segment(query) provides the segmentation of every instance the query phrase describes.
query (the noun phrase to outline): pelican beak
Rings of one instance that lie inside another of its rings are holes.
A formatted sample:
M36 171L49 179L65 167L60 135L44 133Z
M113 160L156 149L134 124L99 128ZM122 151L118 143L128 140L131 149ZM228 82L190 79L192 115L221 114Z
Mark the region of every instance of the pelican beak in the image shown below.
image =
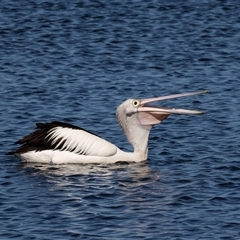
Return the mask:
M179 109L173 108L157 107L147 106L147 104L158 101L166 100L176 98L187 96L191 96L195 95L202 94L209 92L208 90L204 90L206 91L188 93L178 94L153 98L145 99L141 100L138 109L138 118L142 125L154 125L159 123L169 116L171 114L203 114L204 112L196 110Z

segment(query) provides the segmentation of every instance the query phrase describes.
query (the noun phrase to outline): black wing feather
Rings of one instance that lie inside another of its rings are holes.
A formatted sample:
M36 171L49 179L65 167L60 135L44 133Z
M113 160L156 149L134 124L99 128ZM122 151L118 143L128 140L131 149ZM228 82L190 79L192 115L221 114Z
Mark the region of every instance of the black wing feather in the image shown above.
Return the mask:
M84 129L71 124L61 122L57 121L52 121L54 122L44 123L36 123L36 130L28 135L17 141L16 144L20 144L23 146L21 146L15 151L7 153L7 155L10 155L18 153L23 153L29 151L37 151L53 149L61 149L66 141L66 139L60 138L55 142L53 144L53 142L51 138L51 134L50 134L53 129L57 127L76 129L83 130L87 132L96 136L98 136ZM57 145L61 142L61 143L58 147Z

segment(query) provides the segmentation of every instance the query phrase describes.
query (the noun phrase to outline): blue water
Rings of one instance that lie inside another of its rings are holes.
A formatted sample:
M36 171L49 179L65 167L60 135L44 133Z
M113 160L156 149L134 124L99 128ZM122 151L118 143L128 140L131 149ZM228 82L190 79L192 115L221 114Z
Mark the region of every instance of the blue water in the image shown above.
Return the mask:
M52 1L38 0L24 1L2 0L0 4L0 110L1 114L0 123L1 130L0 153L1 158L0 173L0 239L189 239L240 239L240 96L240 2L232 0L226 1L199 1L195 0L179 1L109 1L105 0L91 1ZM144 98L206 89L210 90L210 94L166 101L163 106L204 110L206 115L194 116L171 116L151 131L149 142L149 161L140 164L88 165L59 165L22 164L18 158L3 155L14 148L14 142L34 129L35 123L56 120L68 122L90 130L126 150L132 150L115 119L115 108L127 98Z

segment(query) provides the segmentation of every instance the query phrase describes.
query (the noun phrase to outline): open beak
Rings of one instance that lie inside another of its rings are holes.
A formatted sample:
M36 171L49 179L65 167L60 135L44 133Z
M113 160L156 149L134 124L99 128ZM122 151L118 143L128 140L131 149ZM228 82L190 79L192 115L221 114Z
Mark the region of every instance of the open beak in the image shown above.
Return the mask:
M142 125L154 125L159 123L169 116L171 114L202 114L205 112L195 110L179 109L173 108L157 107L147 106L147 104L158 101L166 100L176 98L187 96L191 96L195 95L202 94L209 92L208 90L204 90L206 91L188 93L178 94L153 98L145 99L141 100L140 105L138 108L138 118Z

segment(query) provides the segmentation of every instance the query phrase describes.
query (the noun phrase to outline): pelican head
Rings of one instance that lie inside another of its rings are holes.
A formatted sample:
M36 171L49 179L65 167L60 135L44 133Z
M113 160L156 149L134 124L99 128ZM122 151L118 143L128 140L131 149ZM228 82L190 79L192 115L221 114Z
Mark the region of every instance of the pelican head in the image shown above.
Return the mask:
M144 99L140 100L136 99L129 99L125 101L117 108L116 115L118 121L126 136L128 140L132 145L135 151L140 151L143 147L147 149L148 137L150 129L155 125L161 123L165 119L171 114L203 114L203 111L193 110L181 109L161 107L155 106L151 106L148 104L155 102L170 99L206 93L209 91L205 90L206 91L187 93L170 95L166 96Z

